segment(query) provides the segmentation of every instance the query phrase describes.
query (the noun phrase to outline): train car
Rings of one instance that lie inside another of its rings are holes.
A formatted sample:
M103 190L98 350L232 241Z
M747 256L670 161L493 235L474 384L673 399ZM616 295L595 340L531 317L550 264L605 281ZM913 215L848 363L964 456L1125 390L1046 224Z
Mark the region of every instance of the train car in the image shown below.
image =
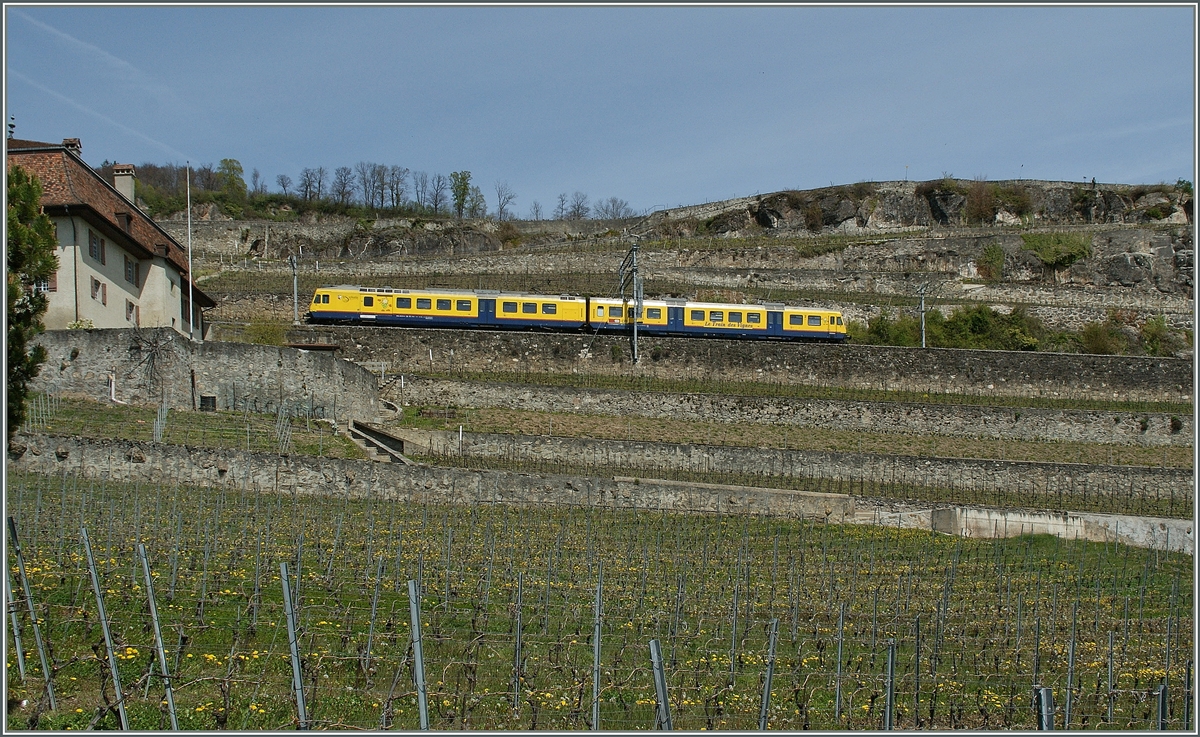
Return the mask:
M588 299L588 311L589 327L600 332L625 332L631 330L634 319L635 304L632 300L613 298L592 297ZM670 305L673 300L652 300L643 300L641 316L637 321L638 330L647 334L671 334L673 325L670 319Z
M343 323L452 328L498 328L580 330L586 324L586 299L567 295L556 296L504 293L495 291L435 289L426 290L338 286L317 288L307 317L315 323Z
M842 314L838 311L810 308L791 307L783 307L780 334L785 338L794 339L844 341L847 336Z
M772 333L769 329L769 311L764 305L693 302L689 301L682 305L681 312L682 334L700 337L743 338L763 338L772 337Z

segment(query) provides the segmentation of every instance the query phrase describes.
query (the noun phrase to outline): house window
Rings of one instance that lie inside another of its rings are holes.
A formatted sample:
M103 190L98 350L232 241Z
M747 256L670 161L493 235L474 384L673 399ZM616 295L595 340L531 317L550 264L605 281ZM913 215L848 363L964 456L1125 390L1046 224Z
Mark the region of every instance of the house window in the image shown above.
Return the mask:
M804 325L804 316L799 314L793 314L789 316L789 324L794 325Z
M705 317L705 313L704 310L691 310L691 319L694 321L704 321Z
M139 325L140 311L139 306L128 300L126 300L126 320L133 323L135 326Z
M469 312L471 309L471 304L470 300L456 300L456 310L459 311Z
M556 314L557 309L557 305L552 303L544 303L542 306L542 314Z
M89 254L93 259L97 261L102 265L106 264L106 246L105 241L93 232L89 230Z
M136 287L140 286L140 264L138 261L131 259L127 256L124 256L125 280Z
M746 318L748 323L756 324L761 322L761 313L747 313Z
M92 299L99 301L105 306L107 303L106 284L93 278L91 280L91 295Z
M430 298L417 298L417 308L427 310L432 308L432 302Z
M57 272L50 274L48 279L37 282L33 286L33 291L36 293L40 293L57 292Z
M661 319L662 313L661 308L647 308L646 313L647 320L648 319L656 320Z
M451 309L451 299L437 299L437 310L445 310L447 311Z
M822 324L822 320L821 316L817 315L808 316L807 324L810 326L819 326Z
M517 313L517 302L502 302L502 312L509 313Z
M522 313L537 313L537 303L526 302L522 304Z
M407 297L403 297L401 298L397 298L397 307L400 308L410 309L412 306L412 299Z

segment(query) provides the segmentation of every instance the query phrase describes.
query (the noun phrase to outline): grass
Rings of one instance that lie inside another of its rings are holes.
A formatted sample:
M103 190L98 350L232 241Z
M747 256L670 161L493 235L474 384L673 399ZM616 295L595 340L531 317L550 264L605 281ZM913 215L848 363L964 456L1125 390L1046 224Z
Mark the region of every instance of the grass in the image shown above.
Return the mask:
M170 410L161 442L200 448L228 448L259 452L279 453L280 438L276 431L277 416L240 411L207 412ZM46 434L144 442L152 442L157 410L153 408L102 403L87 399L64 397L57 400L57 408L38 423L35 429ZM345 436L335 433L326 421L293 416L289 421L291 429L287 452L334 458L364 459L366 454Z
M705 394L864 402L908 402L922 404L1045 409L1191 415L1193 404L1180 402L1114 401L1051 396L1010 396L979 393L973 394L906 391L766 382L740 382L706 379L664 379L656 377L600 374L562 374L546 372L451 372L418 373L414 375L450 380L594 389L683 394Z
M1166 678L1179 685L1194 639L1191 557L1116 546L1031 536L994 541L963 539L906 529L825 525L795 520L565 507L448 506L380 495L367 499L280 494L230 485L204 490L171 484L128 485L70 476L55 478L9 474L5 502L18 530L43 636L53 646L57 711L38 708L41 675L26 616L21 619L29 673L22 683L9 648L9 698L31 698L30 707L8 710L8 729L116 728L116 715L105 707L105 653L79 530L86 527L92 543L133 729L166 729L161 680L145 680L154 650L143 579L132 552L136 541L146 544L182 728L278 730L296 727L279 563L287 562L298 592L298 649L311 728L417 730L405 581L418 580L431 727L438 729L588 729L591 710L593 603L601 563L603 574L601 728L651 729L655 701L647 642L661 641L675 728L750 730L757 726L770 620L777 620L779 637L768 717L770 729L880 729L887 641L897 641L895 725L903 729L1033 729L1030 688L1036 682L1054 689L1056 704L1072 689L1074 728L1151 729L1153 724L1152 690ZM1170 729L1182 729L1183 689L1172 688ZM1114 672L1113 722L1107 721L1109 658ZM523 658L513 669L518 616Z

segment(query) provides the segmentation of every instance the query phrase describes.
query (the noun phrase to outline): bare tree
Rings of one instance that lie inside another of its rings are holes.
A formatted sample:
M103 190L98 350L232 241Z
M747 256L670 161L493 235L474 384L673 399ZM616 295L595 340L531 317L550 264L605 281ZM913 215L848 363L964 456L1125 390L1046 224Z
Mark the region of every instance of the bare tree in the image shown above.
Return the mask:
M497 221L503 221L511 219L512 215L509 211L509 207L517 197L516 193L512 189L506 181L497 180L494 185L497 198L496 213L496 217Z
M316 188L316 199L321 200L323 196L323 186L328 175L328 174L325 168L322 166L316 168L314 171L315 184Z
M557 203L554 212L554 220L562 220L567 217L568 207L568 197L566 193L560 193L557 197Z
M414 198L419 207L429 207L428 197L429 181L429 175L423 171L415 171L412 175Z
M266 184L262 179L259 170L255 169L252 171L251 186L251 192L256 195L266 194Z
M193 186L203 190L215 191L221 188L221 183L218 174L210 162L192 170Z
M354 169L357 179L358 186L363 205L369 208L374 207L376 198L375 185L376 181L374 176L375 164L364 161L360 161L355 165Z
M439 213L448 203L448 195L450 182L448 176L441 174L436 174L431 177L429 187L429 205L435 214Z
M301 173L298 184L300 196L306 201L311 200L315 192L315 176L312 168L304 168Z
M625 200L614 197L609 197L608 199L597 203L595 206L595 216L599 219L622 219L632 217L633 212L629 205Z
M334 178L331 187L331 195L339 204L344 206L348 204L353 197L356 190L353 171L350 167L343 166L334 170Z
M543 219L542 207L538 201L534 200L530 206L529 219L535 221L539 221Z
M409 171L407 168L394 165L389 168L387 175L387 189L390 199L391 207L396 208L400 206L404 201L406 193L406 182Z
M285 174L279 174L276 179L277 184L284 195L287 196L292 185L291 177Z
M588 195L577 190L572 196L570 203L567 210L567 218L573 220L580 220L588 218L590 212L590 208L588 202Z

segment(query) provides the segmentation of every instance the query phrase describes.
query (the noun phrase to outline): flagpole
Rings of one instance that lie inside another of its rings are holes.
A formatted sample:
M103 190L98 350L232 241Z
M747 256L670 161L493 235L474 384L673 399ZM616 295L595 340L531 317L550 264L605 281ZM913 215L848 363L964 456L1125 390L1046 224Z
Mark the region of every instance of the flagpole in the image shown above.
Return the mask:
M187 224L188 276L189 308L188 312L189 326L189 339L194 341L195 310L193 286L194 282L192 271L192 233L190 195L190 160L186 163L187 195Z

